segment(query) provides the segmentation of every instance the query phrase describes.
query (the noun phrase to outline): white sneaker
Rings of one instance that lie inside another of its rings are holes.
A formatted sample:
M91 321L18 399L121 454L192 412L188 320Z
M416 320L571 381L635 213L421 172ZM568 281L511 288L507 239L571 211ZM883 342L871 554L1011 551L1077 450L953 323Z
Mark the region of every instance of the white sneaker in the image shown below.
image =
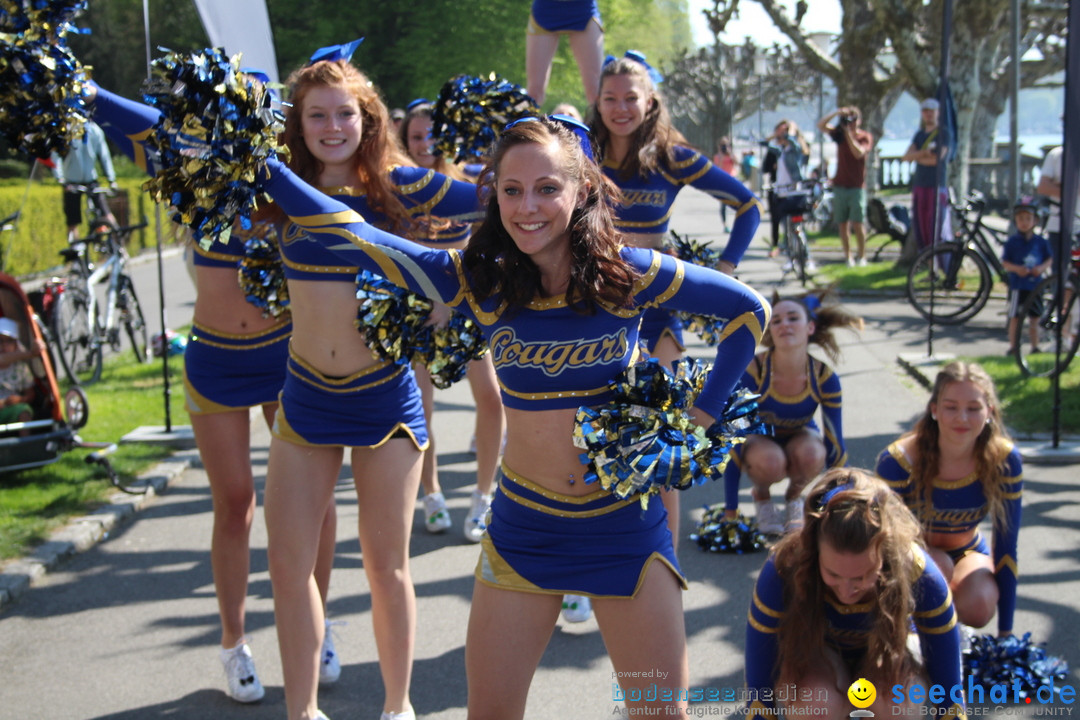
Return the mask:
M852 268L856 266L856 262L854 258L850 257L846 257L846 263L847 267Z
M806 271L809 273L817 272L818 268L817 263L812 259L808 258L805 264Z
M492 496L482 494L475 489L472 494L472 504L464 525L464 537L471 542L479 543L486 529L486 517L492 501Z
M227 694L235 701L245 703L256 702L264 697L264 689L259 680L255 668L252 655L248 644L242 639L233 649L220 649L220 658L224 668L227 681Z
M773 502L770 500L759 501L755 500L756 516L759 531L765 534L778 535L783 534L784 530L784 524L781 520L779 511Z
M423 502L425 510L425 528L430 533L436 534L444 532L452 526L452 521L449 514L444 495L440 491L423 496Z
M859 267L866 267L869 263L864 255L856 260L856 265Z
M788 533L800 531L803 526L805 505L804 499L800 496L793 499L787 502L785 510L785 515L784 532Z
M335 683L339 679L341 672L340 659L336 651L332 628L339 625L344 625L346 621L331 621L327 619L325 623L324 637L320 654L319 679L320 685L327 685Z
M592 615L591 602L588 597L577 595L564 595L562 606L562 616L565 621L571 623L580 623L589 620Z
M382 712L381 715L380 720L415 720L416 716L414 710L410 710L400 713Z
M792 260L788 260L781 268L783 273L793 272L794 268L794 264Z
M475 456L477 451L476 439L476 435L474 433L471 437L468 449L469 453Z

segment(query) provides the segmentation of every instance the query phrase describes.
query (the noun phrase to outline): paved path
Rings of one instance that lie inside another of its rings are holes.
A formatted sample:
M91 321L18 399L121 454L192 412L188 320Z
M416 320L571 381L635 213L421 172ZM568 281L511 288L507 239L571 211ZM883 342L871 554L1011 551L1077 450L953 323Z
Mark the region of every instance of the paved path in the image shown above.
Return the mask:
M261 512L255 521L248 626L267 697L257 706L241 706L225 698L217 655L218 626L209 561L211 503L206 478L191 454L177 458L195 463L138 514L136 520L115 529L107 541L71 558L40 579L0 613L0 719L47 718L53 720L184 718L255 720L284 717L281 677L274 627ZM1074 668L1069 681L1075 688L1080 678L1080 499L1076 467L1027 466L1024 521L1020 539L1021 578L1016 627L1046 642ZM864 334L842 336L846 435L853 465L871 466L878 451L909 426L926 401L926 391L897 366L898 354L925 352L925 328L901 299L853 298L848 301L868 320ZM477 549L454 532L441 537L426 535L418 508L412 546L412 569L417 588L419 621L412 698L420 717L443 720L465 719L464 640ZM753 581L764 555L722 556L704 554L684 538L678 555L691 586L684 598L694 686L741 688L744 624ZM333 718L378 718L382 695L371 631L370 601L356 535L356 500L349 481L338 485L339 543L329 612L348 624L338 629L344 668L340 683L321 693L321 707ZM594 621L572 626L560 622L534 681L527 714L529 718L610 718L619 707L611 700L611 668ZM464 385L438 393L435 422L441 475L456 526L463 521L476 465L467 449L472 423L471 401ZM1004 349L1002 322L992 307L964 327L939 335L936 352L995 353ZM688 190L677 204L673 228L693 237L718 241L716 205L703 195ZM741 267L742 277L768 295L781 286L778 262L766 259L764 243L756 242ZM703 505L721 501L721 487L716 483L683 496L683 529L688 532ZM255 425L253 460L261 492L269 436L264 426ZM182 285L183 275L174 259L166 273L171 281ZM735 705L718 705L711 708L726 715ZM694 345L691 352L706 357L705 348ZM178 318L183 308L170 309L170 318Z

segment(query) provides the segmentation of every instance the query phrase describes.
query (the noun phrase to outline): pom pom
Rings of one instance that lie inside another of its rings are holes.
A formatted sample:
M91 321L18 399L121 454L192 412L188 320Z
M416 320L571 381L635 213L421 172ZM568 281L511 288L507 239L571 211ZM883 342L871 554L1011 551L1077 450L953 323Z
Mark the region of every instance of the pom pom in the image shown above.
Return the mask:
M245 255L238 268L238 282L248 302L263 311L264 316L278 317L288 312L289 298L283 263L278 247L277 228L266 223L257 223L248 230L240 230L247 238L244 243Z
M681 260L712 269L717 269L721 258L721 251L696 240L682 237L671 230L671 241L667 248ZM677 316L682 322L686 330L698 336L706 345L715 347L719 342L724 328L729 319L683 312L678 312Z
M487 350L486 343L476 324L459 313L453 313L445 327L438 328L427 323L434 306L429 299L398 287L382 277L362 270L357 277L357 296L361 301L358 313L357 325L369 346L378 357L396 362L408 363L417 362L426 366L436 387L443 390L464 377L469 361L482 357Z
M432 120L432 135L436 141L433 149L455 162L469 161L484 157L494 144L507 124L522 117L537 116L542 113L536 103L521 87L492 73L486 78L459 75L446 82L440 91L434 106Z
M194 238L206 249L217 236L227 239L236 218L247 229L256 198L256 177L266 158L275 154L277 137L284 129L282 114L272 109L272 95L263 84L239 70L239 55L229 58L216 48L194 53L171 53L153 62L152 77L144 89L144 99L161 112L161 120L146 141L160 153L160 171L145 185L155 199L175 206L173 219L192 228Z
M0 83L0 131L10 144L35 157L48 157L52 151L66 156L72 143L82 136L89 112L86 106L88 80L85 70L67 46L65 35L69 32L79 32L72 24L75 15L86 7L84 2L16 2L5 0L0 3Z
M756 418L757 398L743 390L732 396L728 411L707 430L694 423L688 413L703 388L709 365L685 358L676 361L671 372L654 359L629 367L608 385L616 396L611 402L598 408L580 407L576 415L574 445L586 451L581 458L591 466L584 477L586 482L598 482L621 499L640 494L643 507L647 506L649 497L663 489L685 489L721 476L729 458L731 448L761 427Z
M703 516L697 525L695 532L688 537L702 549L716 553L729 553L740 554L759 551L767 546L767 539L758 529L755 519L748 519L740 513L733 519L726 518L723 503L706 508Z
M1068 677L1068 664L1061 658L1048 655L1044 646L1031 642L1031 633L1025 633L1022 637L1014 635L1000 638L990 635L975 636L963 653L963 668L969 682L983 686L987 692L995 685L1013 686L1016 681L1019 685L1019 698L1024 699L1033 698L1041 685L1054 686L1056 695L1061 692L1058 684ZM1055 703L1061 701L1060 696L1054 698Z

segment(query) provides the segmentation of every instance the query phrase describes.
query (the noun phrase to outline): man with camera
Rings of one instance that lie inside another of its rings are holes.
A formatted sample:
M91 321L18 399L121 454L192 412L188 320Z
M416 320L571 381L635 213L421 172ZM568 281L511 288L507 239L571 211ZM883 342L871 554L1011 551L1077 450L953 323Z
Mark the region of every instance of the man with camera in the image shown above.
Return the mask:
M865 250L866 240L864 225L864 188L868 155L873 145L872 135L861 128L861 113L856 107L840 107L819 120L817 126L819 132L825 133L837 143L837 169L833 180L833 211L844 253L846 264L850 266L866 264ZM853 230L856 238L857 254L853 259L850 247L850 235ZM839 118L835 125L829 125L835 118Z

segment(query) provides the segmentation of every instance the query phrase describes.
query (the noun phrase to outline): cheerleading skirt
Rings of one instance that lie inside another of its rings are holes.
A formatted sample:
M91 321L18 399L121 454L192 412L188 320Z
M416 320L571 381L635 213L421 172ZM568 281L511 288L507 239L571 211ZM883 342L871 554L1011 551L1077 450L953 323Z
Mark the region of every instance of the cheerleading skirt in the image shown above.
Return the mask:
M685 346L683 340L683 323L672 311L661 308L648 308L642 313L639 334L639 340L650 354L654 354L656 348L662 338L669 335L675 343L680 352L685 351Z
M579 32L585 30L591 20L603 29L600 13L596 0L533 0L527 33L532 35L566 32Z
M286 321L261 332L246 334L229 334L211 330L197 323L193 324L184 353L184 367L183 378L186 408L189 414L196 415L229 412L276 402L285 380L288 343L292 329L291 322Z
M970 554L975 553L990 556L991 552L990 547L981 533L976 531L974 538L966 544L955 549L943 550L950 558L954 564Z
M377 447L394 438L409 438L420 451L428 447L428 435L421 397L411 367L391 362L382 362L345 377L337 378L324 375L297 355L290 345L285 382L280 394L280 405L271 431L274 436L296 445L311 446Z
M674 552L665 509L659 497L653 497L646 510L642 510L639 495L623 500L602 489L584 496L569 496L550 491L518 475L503 464L498 487L492 502L486 533L481 541L481 553L475 575L478 581L496 588L545 594L577 594L597 598L630 598L636 595L652 562L658 561L668 566L685 590L687 586Z

